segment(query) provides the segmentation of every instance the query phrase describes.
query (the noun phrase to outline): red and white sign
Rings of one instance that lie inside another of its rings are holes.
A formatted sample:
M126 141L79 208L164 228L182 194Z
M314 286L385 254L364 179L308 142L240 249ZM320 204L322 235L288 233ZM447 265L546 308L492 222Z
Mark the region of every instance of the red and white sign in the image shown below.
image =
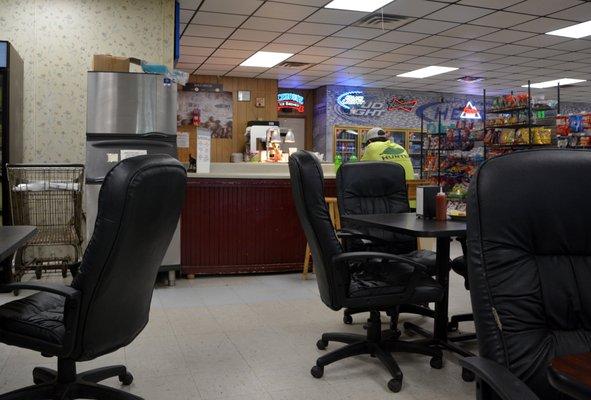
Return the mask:
M481 119L481 117L479 112L475 106L469 101L468 102L464 108L462 113L460 116L461 119Z

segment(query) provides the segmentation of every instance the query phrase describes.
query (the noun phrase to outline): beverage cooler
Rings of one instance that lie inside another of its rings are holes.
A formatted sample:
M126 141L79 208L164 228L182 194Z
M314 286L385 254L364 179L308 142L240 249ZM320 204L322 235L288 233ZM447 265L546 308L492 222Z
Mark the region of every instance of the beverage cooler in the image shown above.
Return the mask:
M9 192L6 168L6 163L21 163L23 159L23 90L24 70L23 61L12 45L5 41L0 41L0 142L1 188L0 206L1 212L1 225L11 225Z
M362 135L358 130L335 127L334 134L334 156L339 155L341 156L342 162L346 162L350 160L352 156L354 156L359 159L361 158L361 145Z
M97 213L99 191L105 176L116 163L126 158L146 154L167 154L177 159L176 131L177 88L169 79L156 74L105 72L88 72L87 84L88 88L86 140L86 193L87 231L90 235L93 231ZM175 272L180 270L180 224L176 230L162 264L161 271L169 271L169 284L174 284Z

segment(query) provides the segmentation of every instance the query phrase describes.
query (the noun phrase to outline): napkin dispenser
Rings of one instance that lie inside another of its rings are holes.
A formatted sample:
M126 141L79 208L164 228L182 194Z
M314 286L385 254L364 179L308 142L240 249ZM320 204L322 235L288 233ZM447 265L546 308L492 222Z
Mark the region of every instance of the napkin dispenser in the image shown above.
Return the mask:
M434 219L436 214L436 196L439 191L439 186L418 186L416 190L416 212L417 216L426 219Z

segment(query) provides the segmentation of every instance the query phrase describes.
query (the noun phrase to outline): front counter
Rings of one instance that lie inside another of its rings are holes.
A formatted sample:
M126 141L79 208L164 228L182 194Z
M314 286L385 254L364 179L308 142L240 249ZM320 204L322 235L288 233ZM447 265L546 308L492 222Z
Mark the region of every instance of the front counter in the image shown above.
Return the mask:
M294 207L287 164L227 163L211 163L210 174L189 173L187 192L181 220L181 255L182 273L186 275L205 274L225 274L279 272L301 270L305 253L306 241ZM335 197L334 165L322 163L325 179L325 196Z

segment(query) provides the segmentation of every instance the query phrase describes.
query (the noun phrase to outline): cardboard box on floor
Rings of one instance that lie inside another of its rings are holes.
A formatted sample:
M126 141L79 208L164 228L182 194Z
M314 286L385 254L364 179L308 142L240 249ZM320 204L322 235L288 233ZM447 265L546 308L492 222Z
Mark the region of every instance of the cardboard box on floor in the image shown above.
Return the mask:
M99 54L93 56L93 62L92 69L93 71L110 72L130 72L130 64L134 64L141 65L141 60L134 58L125 57L113 56L109 54Z

